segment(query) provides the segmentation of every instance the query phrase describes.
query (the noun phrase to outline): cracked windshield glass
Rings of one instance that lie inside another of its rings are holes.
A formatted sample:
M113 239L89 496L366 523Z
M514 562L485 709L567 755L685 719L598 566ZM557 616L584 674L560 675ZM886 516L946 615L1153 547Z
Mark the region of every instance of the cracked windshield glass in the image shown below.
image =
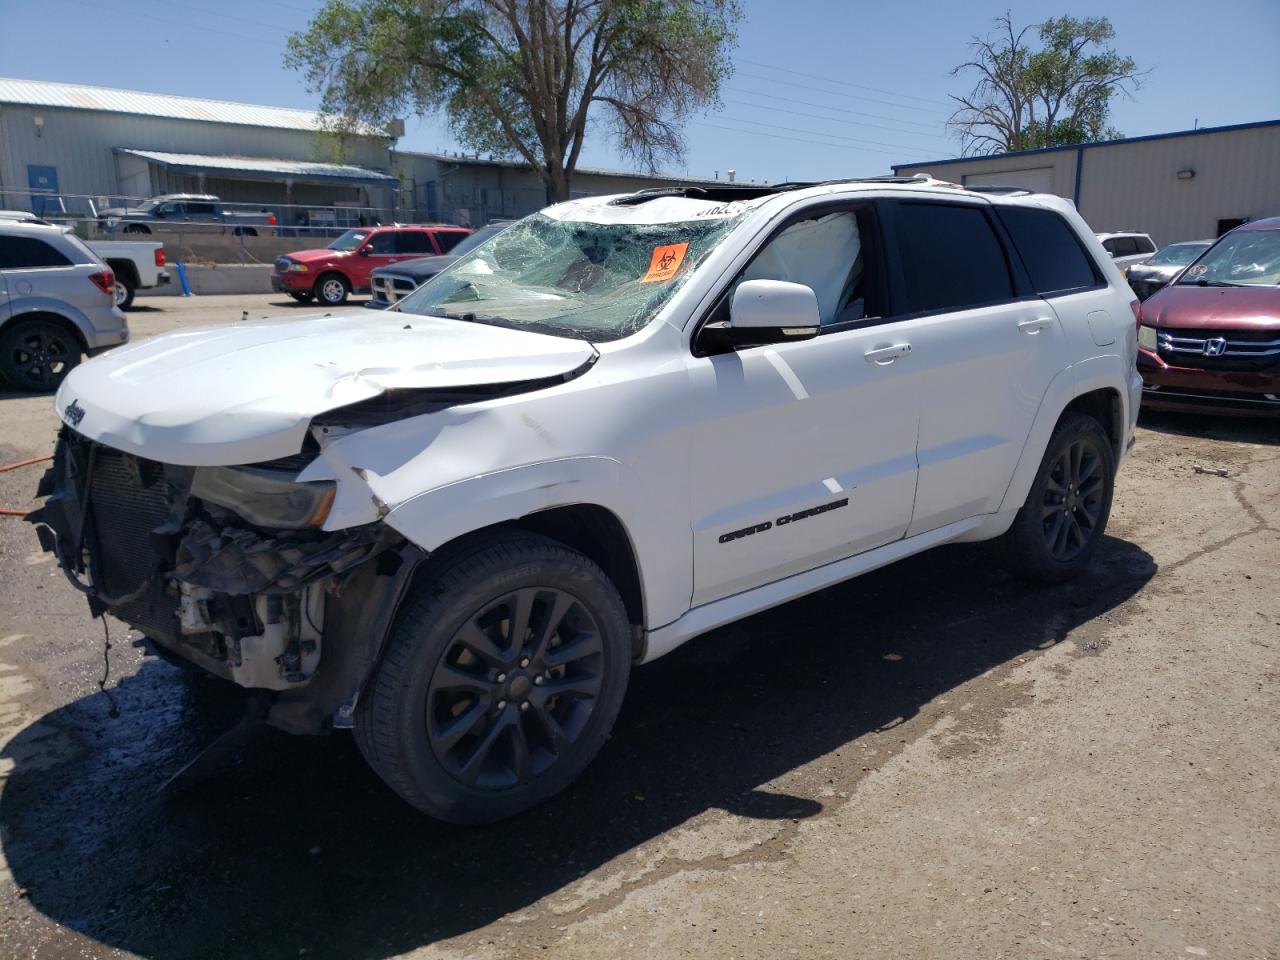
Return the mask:
M560 220L538 213L514 225L403 300L401 311L522 328L537 332L601 342L623 338L646 325L712 249L733 229L742 216L708 218L662 223L597 223Z

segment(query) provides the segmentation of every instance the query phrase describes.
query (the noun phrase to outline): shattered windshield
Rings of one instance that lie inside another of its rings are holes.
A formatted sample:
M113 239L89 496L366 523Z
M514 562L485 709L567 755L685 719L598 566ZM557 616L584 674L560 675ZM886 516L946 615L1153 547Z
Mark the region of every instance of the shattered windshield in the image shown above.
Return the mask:
M348 230L330 243L328 249L347 252L357 249L368 236L368 231L360 230Z
M530 329L534 331L601 342L626 337L645 326L712 249L734 228L742 214L653 223L598 223L558 219L538 213L515 224L401 301L400 311Z
M1184 265L1190 263L1201 253L1208 248L1209 243L1177 243L1164 248L1147 261L1147 265Z
M1236 231L1223 237L1184 272L1178 281L1179 285L1227 286L1275 286L1280 284L1280 229Z

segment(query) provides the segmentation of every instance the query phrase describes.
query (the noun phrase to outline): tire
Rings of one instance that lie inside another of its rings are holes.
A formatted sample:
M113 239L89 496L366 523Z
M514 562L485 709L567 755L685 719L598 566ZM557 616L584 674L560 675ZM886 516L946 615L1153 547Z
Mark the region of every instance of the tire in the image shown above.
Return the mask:
M305 304L312 302L315 296L314 292L308 291L306 292L293 292L289 293L289 296L298 303Z
M36 318L14 322L0 330L0 378L16 389L37 392L48 392L56 389L69 371L79 363L81 358L81 345L75 334L64 325L54 320Z
M1114 487L1115 457L1110 440L1101 425L1092 417L1074 412L1065 415L1054 430L1026 501L1004 537L1007 558L1014 575L1049 582L1060 582L1076 576L1087 566L1102 539L1111 508Z
M323 275L317 279L312 292L315 298L322 304L328 306L339 306L345 303L350 291L349 284L341 274L331 272Z
M477 540L434 558L398 615L379 665L358 701L355 722L356 743L373 770L411 805L436 818L453 823L486 823L510 817L550 798L573 782L602 747L614 723L627 686L631 656L630 627L619 593L596 563L563 545L534 534L514 533L506 537ZM521 642L512 642L511 623L522 611L528 627Z
M114 301L116 306L122 310L128 310L132 305L136 291L135 285L131 278L116 272L115 277L115 286Z
M130 224L124 227L123 232L127 234L150 234L151 230L146 226L142 224Z

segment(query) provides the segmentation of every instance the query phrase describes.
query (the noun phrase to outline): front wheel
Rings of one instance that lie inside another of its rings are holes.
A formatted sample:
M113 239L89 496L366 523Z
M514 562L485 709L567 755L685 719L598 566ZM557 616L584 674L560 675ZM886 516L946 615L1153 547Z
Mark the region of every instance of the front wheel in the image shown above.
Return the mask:
M603 745L616 718L627 686L631 655L629 624L621 598L603 571L588 558L550 539L518 532L506 538L481 540L438 559L419 578L417 590L400 612L377 670L359 699L355 723L356 742L373 769L410 804L437 818L454 823L483 823L510 817L560 792L578 776Z
M349 291L348 283L340 274L331 273L323 276L318 279L313 289L313 293L318 301L327 306L339 306L346 302Z
M1027 578L1056 582L1072 578L1085 568L1101 541L1110 512L1114 487L1115 455L1108 437L1099 422L1087 415L1070 413L1055 428L1029 495L1004 540L1013 573Z

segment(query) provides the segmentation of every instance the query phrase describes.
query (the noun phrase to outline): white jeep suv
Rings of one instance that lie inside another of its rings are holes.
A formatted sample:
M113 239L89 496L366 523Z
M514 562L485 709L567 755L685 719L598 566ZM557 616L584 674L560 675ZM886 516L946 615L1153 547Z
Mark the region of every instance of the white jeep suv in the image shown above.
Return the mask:
M71 372L54 401L65 426L34 522L96 615L106 610L145 633L160 651L262 692L271 724L307 734L350 725L370 765L409 802L440 819L474 822L509 816L567 787L607 740L633 667L711 629L939 544L1004 537L1018 573L1057 581L1086 566L1105 530L1116 468L1130 445L1139 399L1132 292L1071 205L1050 196L980 194L929 179L655 191L566 202L514 224L377 318L362 310L176 332L114 351Z

